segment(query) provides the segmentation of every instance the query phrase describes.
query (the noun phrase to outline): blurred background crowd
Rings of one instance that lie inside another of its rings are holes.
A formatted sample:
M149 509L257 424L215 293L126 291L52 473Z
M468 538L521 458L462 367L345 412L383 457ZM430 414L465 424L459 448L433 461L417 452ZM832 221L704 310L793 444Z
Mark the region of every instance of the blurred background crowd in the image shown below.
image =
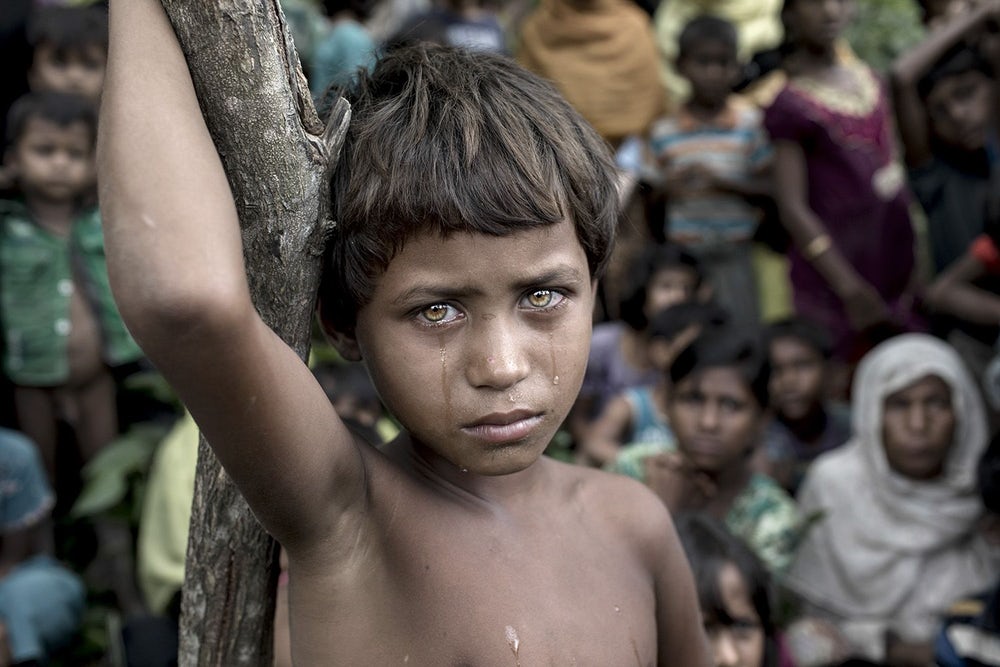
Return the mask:
M641 479L670 507L694 573L715 664L740 667L848 665L1000 665L1000 156L997 75L1000 70L1000 1L982 0L281 0L318 110L394 46L419 39L504 53L551 81L607 141L617 159L622 210L618 245L598 295L591 354L581 396L548 452L552 457ZM0 194L0 665L176 665L177 623L197 448L197 428L123 327L108 288L94 175L94 139L107 50L107 6L99 1L6 0L0 20L0 51L7 75L0 89L0 113L5 119ZM310 365L339 413L376 443L397 433L362 367L344 362L317 336ZM284 582L279 581L275 637L276 665L289 664Z

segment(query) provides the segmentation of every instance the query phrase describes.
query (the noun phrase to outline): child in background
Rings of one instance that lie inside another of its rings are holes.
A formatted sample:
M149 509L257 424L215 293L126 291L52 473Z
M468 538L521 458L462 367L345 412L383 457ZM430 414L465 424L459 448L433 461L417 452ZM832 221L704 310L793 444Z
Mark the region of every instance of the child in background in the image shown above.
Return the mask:
M36 449L31 442L15 431L0 428L0 666L38 666L46 664L53 651L70 640L79 626L84 610L85 590L78 578L51 556L53 538L50 516L55 500Z
M234 201L198 103L183 54L159 0L112 0L110 70L102 108L101 174L109 254L116 295L130 328L181 397L260 522L288 552L291 653L298 664L628 664L707 665L706 647L699 637L695 591L667 511L649 491L622 478L541 456L576 398L586 365L596 287L617 220L614 168L605 144L548 84L501 55L424 44L390 51L350 97L351 121L332 183L336 234L331 234L319 301L320 320L344 359L364 362L388 409L403 427L400 436L378 449L350 433L304 362L261 320L250 299Z
M376 44L362 22L370 13L373 2L369 0L325 0L323 4L328 22L323 36L314 47L309 68L310 91L321 112L325 110L323 97L329 88L343 88L355 83L359 69L370 70L376 59Z
M91 459L119 433L113 368L137 361L143 356L123 324L113 301L107 275L100 218L93 201L96 113L91 102L79 96L51 91L27 94L15 103L8 117L6 162L20 193L17 200L0 201L0 304L4 337L3 360L5 372L14 384L15 411L21 429L38 447L50 482L60 494L56 478L60 423L68 423L83 463ZM98 555L94 565L114 569L99 583L113 588L124 611L136 614L142 607L131 580L131 537L123 525L103 520L94 524L98 534Z
M598 324L593 329L589 357L582 388L569 418L569 428L575 442L580 443L587 439L590 427L609 401L631 387L656 385L662 375L650 364L648 344L648 326L653 315L669 306L708 296L703 288L699 263L693 256L674 246L649 246L643 247L629 262L630 270L620 297L617 320Z
M777 631L772 614L771 578L765 566L744 542L730 533L722 523L705 515L688 513L676 517L678 535L692 568L702 611L704 628L711 646L716 667L775 667L779 664L778 655L779 651Z
M829 336L815 324L802 318L794 318L769 325L763 332L764 344L770 359L771 375L769 389L770 403L774 416L768 427L757 461L760 471L772 477L794 496L809 464L818 456L845 443L851 435L850 410L845 405L828 400L828 365L831 353Z
M668 384L667 371L675 356L696 338L705 326L723 324L727 315L716 305L693 301L686 301L664 308L654 316L648 328L648 352L651 365L659 373L659 380L653 386L639 386L626 389L610 401L588 431L585 439L580 445L581 454L587 463L602 466L613 464L624 446L635 456L637 447L651 448L651 452L674 447L674 437L666 418ZM613 467L614 472L624 472Z
M100 6L72 7L39 7L30 18L27 30L28 39L32 54L28 75L29 88L33 91L56 91L81 95L96 104L99 99L103 85L107 57L108 31L106 10Z
M639 449L635 455L627 449L620 454L614 466L626 472L635 470L673 512L704 512L725 522L729 530L746 542L777 577L790 566L802 524L794 501L774 480L753 471L751 463L767 424L769 367L754 339L725 326L707 329L675 358L669 369L670 385L667 397L667 419L676 439L676 449L665 448L653 453Z
M932 664L933 640L953 600L982 590L997 580L1000 555L982 530L983 506L976 488L976 465L989 440L983 406L972 377L952 347L926 334L906 334L888 340L871 351L858 367L853 394L854 435L849 443L819 457L809 469L798 496L802 513L821 516L805 534L787 581L791 589L803 598L803 613L835 622L858 656L891 664Z
M497 6L490 0L436 0L428 10L416 13L405 22L396 34L387 40L386 48L392 48L404 44L419 41L426 41L449 46L500 53L508 53L506 33L497 13Z
M739 76L736 29L724 19L706 15L689 21L680 35L676 71L691 83L691 94L675 116L657 121L650 130L650 149L661 172L660 178L667 200L666 239L697 256L717 301L728 311L735 325L754 328L758 322L757 294L751 254L751 242L763 213L753 202L769 193L768 169L772 152L757 109L731 95Z
M831 333L836 364L835 396L846 395L850 367L867 349L890 332L919 325L912 311L915 256L914 241L902 169L895 161L891 110L880 81L869 67L857 59L838 56L839 40L853 13L853 0L784 0L783 18L789 30L787 54L782 64L789 80L765 112L765 123L775 148L775 193L782 221L794 242L788 253L795 310Z
M976 237L984 231L985 204L990 182L990 175L1000 149L995 131L995 86L992 69L975 44L985 29L1000 18L1000 6L988 2L959 16L930 32L926 39L897 59L892 68L892 81L895 114L913 191L927 215L929 239L936 271L940 272L959 257Z

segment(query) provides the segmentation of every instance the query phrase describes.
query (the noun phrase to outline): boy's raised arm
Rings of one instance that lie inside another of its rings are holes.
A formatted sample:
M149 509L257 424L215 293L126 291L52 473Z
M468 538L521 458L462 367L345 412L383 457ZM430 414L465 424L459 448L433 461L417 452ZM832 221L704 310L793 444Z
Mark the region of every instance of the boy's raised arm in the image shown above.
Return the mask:
M126 324L142 347L177 391L259 519L283 544L321 534L334 511L346 508L361 495L362 468L358 448L306 366L262 321L252 305L245 273L237 214L223 167L204 123L186 63L172 28L158 0L119 0L111 2L109 59L98 146L100 194L112 288Z

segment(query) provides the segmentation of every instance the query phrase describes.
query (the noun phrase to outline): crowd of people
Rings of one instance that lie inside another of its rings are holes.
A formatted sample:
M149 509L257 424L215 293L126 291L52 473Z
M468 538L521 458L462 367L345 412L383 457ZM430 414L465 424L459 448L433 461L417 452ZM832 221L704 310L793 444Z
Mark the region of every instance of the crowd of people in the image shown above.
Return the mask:
M618 240L597 293L589 358L579 395L548 452L553 458L639 480L669 509L691 568L714 664L746 667L847 665L1000 665L1000 183L1000 4L995 0L920 1L925 34L883 72L872 69L845 39L856 0L537 0L282 1L318 110L393 50L422 41L496 53L549 80L604 141L617 166ZM122 322L108 281L96 175L97 121L109 45L106 3L23 0L0 20L0 52L22 75L0 93L5 132L0 187L0 310L4 386L0 438L0 667L76 663L88 609L100 604L119 619L100 648L123 665L167 665L176 660L178 615L198 438L193 416L169 403L136 400L128 379L155 371ZM132 426L147 420L170 425L170 433L157 447L134 524L111 512L91 518L84 558L72 522L82 469ZM359 363L338 356L318 337L314 374L343 420L372 444L390 442L399 431ZM274 640L276 664L289 664L286 557L282 559Z

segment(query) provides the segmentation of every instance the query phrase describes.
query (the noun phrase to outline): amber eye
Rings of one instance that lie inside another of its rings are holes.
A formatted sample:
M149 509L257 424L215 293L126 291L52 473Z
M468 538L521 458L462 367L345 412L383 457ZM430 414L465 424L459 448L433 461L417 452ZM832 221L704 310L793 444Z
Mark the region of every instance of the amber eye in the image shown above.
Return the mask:
M427 321L432 322L440 322L445 319L449 311L449 307L445 304L435 304L428 307L422 311L422 314Z
M553 293L549 290L536 290L528 295L528 301L532 307L543 308L550 305L553 300Z

